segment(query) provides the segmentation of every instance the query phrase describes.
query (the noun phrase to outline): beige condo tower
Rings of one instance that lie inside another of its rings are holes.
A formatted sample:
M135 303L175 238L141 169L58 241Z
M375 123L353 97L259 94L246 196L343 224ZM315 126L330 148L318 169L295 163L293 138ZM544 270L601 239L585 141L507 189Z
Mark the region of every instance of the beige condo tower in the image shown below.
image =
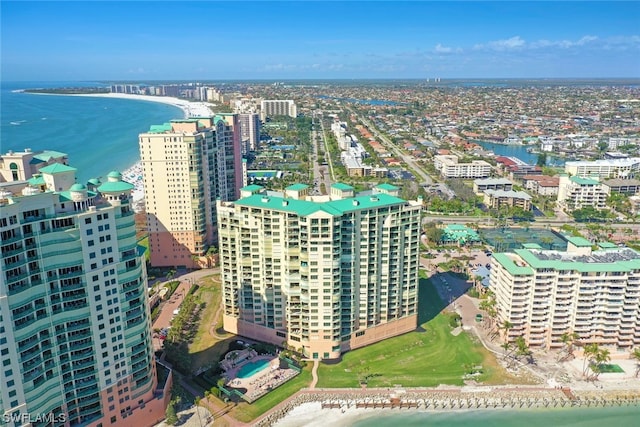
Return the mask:
M166 266L195 268L209 265L209 259L205 256L216 238L216 199L235 200L243 181L240 142L240 128L237 114L219 114L213 117L176 120L160 125L151 126L149 131L139 135L140 151L145 192L145 204L152 266Z
M417 325L419 246L421 202L400 200L397 187L386 185L377 187L372 194L355 196L353 187L342 184L333 184L330 195L321 199L308 197L308 185L294 184L278 195L268 193L260 186L252 185L242 189L242 196L236 203L218 201L221 274L223 287L224 327L228 332L275 344L292 346L314 360L339 358L342 352L414 330Z

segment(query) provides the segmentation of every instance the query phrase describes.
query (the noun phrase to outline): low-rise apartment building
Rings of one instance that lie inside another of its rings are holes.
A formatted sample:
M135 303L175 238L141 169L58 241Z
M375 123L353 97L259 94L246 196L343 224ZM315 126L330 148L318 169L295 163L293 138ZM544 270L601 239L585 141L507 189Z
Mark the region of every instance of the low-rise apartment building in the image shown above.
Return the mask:
M540 195L545 196L557 196L558 192L559 184L559 177L554 176L538 175L527 175L522 178L523 184L525 189L530 190Z
M609 179L602 182L605 191L609 194L614 192L629 195L634 195L640 193L640 180L636 179Z
M465 179L478 178L485 178L490 176L491 172L491 165L487 162L483 160L474 160L469 163L459 163L458 157L454 155L436 155L434 158L434 166L444 178L461 178Z
M607 193L602 183L594 179L574 176L569 177L563 174L559 180L558 196L557 201L559 206L564 209L570 211L583 208L589 206L599 209L606 209L606 205Z
M567 161L565 164L565 171L568 175L583 177L589 177L596 176L602 178L617 178L630 179L640 176L640 157L633 158L617 159L604 159L592 161Z
M531 196L523 191L488 190L484 191L484 204L490 208L497 209L504 207L519 207L526 211L530 211L532 206L531 201Z
M485 179L478 179L474 180L473 185L473 189L474 193L479 194L483 193L487 190L502 190L509 191L513 189L513 183L509 179L503 178L487 178Z

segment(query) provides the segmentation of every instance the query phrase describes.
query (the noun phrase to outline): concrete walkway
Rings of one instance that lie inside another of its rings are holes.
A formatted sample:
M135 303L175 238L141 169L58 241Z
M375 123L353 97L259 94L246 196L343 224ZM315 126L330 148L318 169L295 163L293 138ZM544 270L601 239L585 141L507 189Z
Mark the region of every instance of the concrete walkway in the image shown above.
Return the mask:
M311 390L315 389L318 379L317 371L319 366L319 360L314 360L314 364L312 370L312 381L309 387Z

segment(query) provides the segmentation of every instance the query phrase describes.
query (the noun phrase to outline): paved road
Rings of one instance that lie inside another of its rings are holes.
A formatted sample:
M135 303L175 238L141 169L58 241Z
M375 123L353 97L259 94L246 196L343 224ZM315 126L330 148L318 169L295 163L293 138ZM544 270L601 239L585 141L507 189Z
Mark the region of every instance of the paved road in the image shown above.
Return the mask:
M399 157L409 166L411 171L418 174L422 181L419 185L429 185L433 182L431 177L427 174L413 157L405 153L401 150L383 134L377 130L377 128L367 119L361 116L354 110L350 109L351 113L357 116L360 121L366 126L373 135L380 140L383 145L392 152L395 156Z
M178 272L173 280L181 280L180 284L172 296L168 301L161 302L162 306L160 313L152 325L152 329L161 329L170 326L171 320L174 316L174 311L179 308L190 289L197 281L203 277L209 276L220 271L218 267L214 269L205 269L182 273ZM153 340L154 350L159 350L162 346L162 342L154 333ZM162 282L164 283L155 285L156 291L160 290L167 282Z

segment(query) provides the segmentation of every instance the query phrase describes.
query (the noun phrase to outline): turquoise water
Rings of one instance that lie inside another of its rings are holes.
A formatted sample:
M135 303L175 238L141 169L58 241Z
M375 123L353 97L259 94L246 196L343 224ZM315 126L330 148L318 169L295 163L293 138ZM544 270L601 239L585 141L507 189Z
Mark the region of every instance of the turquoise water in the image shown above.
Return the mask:
M184 113L178 107L146 101L85 97L29 94L12 92L13 90L38 87L104 86L98 83L78 82L57 82L53 83L31 82L3 82L0 91L0 150L3 154L10 150L19 151L30 148L34 151L48 149L68 153L70 165L77 168L79 181L85 181L92 177L104 176L113 169L124 170L139 160L138 134L148 130L150 125L163 123L169 120L184 117Z
M518 410L484 410L457 412L399 413L362 419L350 425L354 427L385 427L394 425L405 427L564 427L635 427L640 425L640 407L625 407L554 409Z
M483 141L473 140L473 142L477 143L485 149L493 151L498 156L516 157L528 164L535 165L538 157L537 154L527 152L527 149L535 146L523 145L509 145L492 143L487 141ZM547 165L552 166L560 166L564 165L564 159L550 156L547 159Z
M268 360L258 360L260 361L250 362L242 366L238 372L236 376L239 378L247 378L252 376L264 369L269 365L270 361Z

